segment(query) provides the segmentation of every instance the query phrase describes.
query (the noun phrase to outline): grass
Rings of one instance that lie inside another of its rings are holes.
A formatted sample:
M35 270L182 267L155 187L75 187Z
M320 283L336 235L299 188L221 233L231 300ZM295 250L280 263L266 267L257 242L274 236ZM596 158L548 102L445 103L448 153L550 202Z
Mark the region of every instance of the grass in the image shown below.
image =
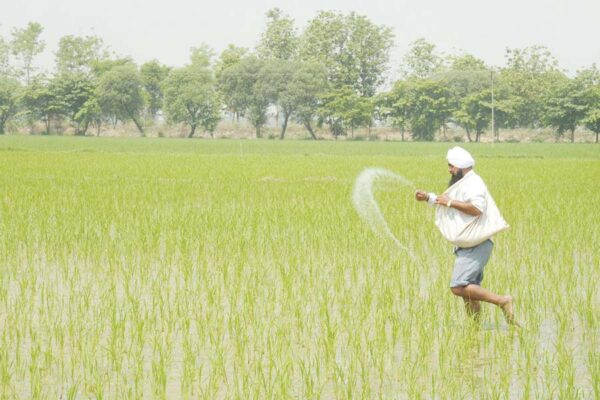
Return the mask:
M483 177L512 229L497 236L493 256L486 270L485 287L515 296L517 317L526 327L520 332L508 330L498 309L484 305L482 325L473 325L447 287L453 259L451 248L434 228L432 210L414 201L411 190L393 183L376 194L394 234L417 255L418 262L371 233L352 208L350 196L354 180L361 170L372 165L391 169L430 191L442 191L447 181L445 151L452 144L227 140L127 139L51 137L0 137L0 398L366 398L591 398L599 396L598 333L599 329L600 229L596 204L600 204L600 146L588 145L517 144L465 144L477 160L476 170Z

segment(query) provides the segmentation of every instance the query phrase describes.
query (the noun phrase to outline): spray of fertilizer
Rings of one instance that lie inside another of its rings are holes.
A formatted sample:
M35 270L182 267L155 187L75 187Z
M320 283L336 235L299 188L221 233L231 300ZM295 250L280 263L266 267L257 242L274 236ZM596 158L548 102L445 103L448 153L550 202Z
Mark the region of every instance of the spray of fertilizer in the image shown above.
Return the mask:
M376 181L383 180L389 180L396 181L415 189L415 185L410 181L403 177L388 170L381 168L367 168L360 173L355 182L352 197L354 207L361 218L369 225L371 229L376 235L390 239L400 248L410 255L414 260L415 258L411 251L399 241L391 231L380 209L374 196L374 185Z

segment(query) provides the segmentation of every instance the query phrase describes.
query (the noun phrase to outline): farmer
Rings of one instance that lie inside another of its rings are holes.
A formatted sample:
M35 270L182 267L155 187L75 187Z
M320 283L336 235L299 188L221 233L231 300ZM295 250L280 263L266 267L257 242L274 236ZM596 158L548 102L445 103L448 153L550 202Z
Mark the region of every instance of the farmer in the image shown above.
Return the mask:
M447 152L448 170L451 175L448 192L453 193L452 199L448 194L437 195L420 190L416 190L416 201L427 201L431 206L448 207L447 214L452 216L445 223L458 225L458 229L471 223L478 223L473 220L484 215L490 206L496 207L487 190L485 183L473 170L474 160L468 152L460 147L454 147ZM512 297L508 295L498 295L481 287L484 269L491 255L493 242L488 238L472 247L462 247L455 245L454 252L456 256L450 287L453 294L462 298L469 316L478 322L480 314L480 301L491 303L500 307L508 323L518 326L514 318ZM450 208L459 211L450 213Z

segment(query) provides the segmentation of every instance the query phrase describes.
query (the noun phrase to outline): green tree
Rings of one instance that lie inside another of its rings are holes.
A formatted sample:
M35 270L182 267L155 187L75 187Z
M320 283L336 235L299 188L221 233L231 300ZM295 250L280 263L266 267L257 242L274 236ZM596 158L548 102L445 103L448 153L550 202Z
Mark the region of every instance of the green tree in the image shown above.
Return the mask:
M142 81L138 72L134 65L121 65L113 68L106 72L100 77L97 89L97 94L99 105L105 114L113 115L121 121L125 121L129 119L133 121L140 133L144 133L140 118L141 111L143 110L144 102L142 92Z
M215 75L217 79L217 86L227 110L229 111L234 119L238 121L241 116L243 116L246 110L248 95L251 88L243 86L250 81L244 79L239 75L245 68L239 64L249 57L254 57L247 54L247 49L230 45L229 47L221 53L220 57L215 67Z
M19 76L24 76L26 85L29 84L34 70L33 63L34 57L42 52L45 47L45 42L40 39L43 28L38 22L30 22L26 28L18 29L13 29L11 33L12 35L11 47L12 53L22 65L22 69L19 73Z
M0 75L10 75L11 72L9 62L10 46L1 35L0 37Z
M389 51L393 42L393 36L390 28L373 24L368 18L352 13L345 15L338 12L322 11L314 19L310 21L301 38L300 56L302 60L318 62L326 68L329 82L332 88L351 87L361 96L370 97L374 95L377 89L384 81L389 59Z
M168 75L170 70L170 67L160 64L156 59L143 64L140 68L140 75L144 89L144 93L146 100L148 111L152 119L155 119L158 112L162 109L163 99L163 95L162 84Z
M422 140L429 141L433 140L436 132L451 113L452 109L451 104L451 96L449 88L442 82L438 80L426 80L413 78L405 81L396 82L390 94L390 111L389 116L394 119L403 127L407 125L410 127L414 140Z
M56 66L58 73L83 72L86 73L91 71L93 63L108 58L108 53L104 48L102 39L96 36L87 36L83 37L79 36L68 35L60 38L58 49L55 56Z
M220 56L216 63L215 68L215 76L218 82L220 81L222 72L226 69L236 64L242 60L248 53L248 49L242 47L238 47L230 43L227 48L221 52Z
M54 76L51 81L50 85L56 106L55 109L58 114L63 116L68 119L70 123L75 129L75 135L85 135L91 121L87 116L84 109L95 95L95 83L91 75L81 72L64 72Z
M16 115L19 109L19 101L21 89L22 89L19 81L13 78L0 74L0 134L4 134L5 132L7 122Z
M545 100L544 122L546 126L550 126L556 129L556 136L557 140L567 131L571 132L570 142L575 142L575 130L585 119L590 107L588 100L589 90L584 81L578 77L574 79L563 77L560 83L554 87Z
M373 103L370 98L366 98L361 96L352 88L348 86L331 90L322 95L322 104L320 108L320 113L322 121L328 124L333 135L336 139L340 135L346 135L349 129L352 138L354 134L355 129L362 126L366 126L370 127L374 110Z
M273 8L266 13L267 21L267 25L265 30L262 34L257 49L258 57L262 59L291 60L297 57L298 51L299 40L293 20L286 15L278 8Z
M199 125L212 135L220 119L220 100L216 92L214 79L210 70L196 65L190 65L185 67L172 70L164 82L165 110L168 120L173 123L184 123L190 126L188 137L192 137Z
M405 76L411 78L425 79L430 78L437 72L439 72L443 64L443 59L435 50L435 45L426 41L424 38L419 38L410 44L410 48L403 58L402 69Z
M470 142L471 140L470 132L475 132L476 136L475 141L480 142L480 136L489 125L491 121L491 94L490 90L486 89L481 91L472 93L462 99L459 109L455 111L454 115L455 121L461 125L467 132L468 138Z
M246 118L252 125L255 129L257 138L262 137L261 133L261 129L267 120L267 110L269 105L272 101L273 91L270 87L263 70L265 63L254 56L248 56L237 63L229 67L222 72L219 86L228 107Z
M213 49L208 45L203 43L198 47L191 47L190 59L191 65L200 68L209 68L212 66L215 53Z
M400 129L402 141L405 141L405 130L409 127L410 115L410 99L409 95L410 87L410 83L403 80L398 80L394 85L390 91L381 93L377 96L375 101L377 112L379 119L386 122L391 122L392 127Z
M51 122L60 115L61 107L56 97L56 92L50 80L41 74L32 79L28 85L24 87L22 94L21 101L22 107L26 113L26 117L30 125L30 132L33 133L34 127L36 121L42 121L45 126L44 134L49 135L51 132Z
M314 121L317 117L320 106L320 95L327 91L327 77L325 68L319 64L306 62L301 62L296 69L291 82L288 88L288 95L293 96L296 105L294 115L295 120L303 125L307 130L313 139L317 139L313 126Z
M555 90L555 86L559 85L564 75L558 69L556 61L547 48L540 46L532 46L522 49L507 49L506 54L507 66L500 71L498 79L499 83L504 86L508 93L508 97L512 98L512 103L516 105L514 118L518 126L533 128L541 125L545 107L545 99Z

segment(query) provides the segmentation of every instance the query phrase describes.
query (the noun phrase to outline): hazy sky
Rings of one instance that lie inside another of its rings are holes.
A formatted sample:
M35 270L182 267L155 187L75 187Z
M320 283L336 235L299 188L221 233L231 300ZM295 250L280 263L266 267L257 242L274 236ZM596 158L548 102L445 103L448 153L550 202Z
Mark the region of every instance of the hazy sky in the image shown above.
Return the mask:
M558 60L560 67L573 72L579 68L600 64L600 0L504 0L495 2L483 0L369 0L276 1L236 0L101 0L92 1L80 0L26 0L19 2L12 0L0 0L0 34L7 40L13 27L21 28L31 21L40 22L44 28L43 36L48 50L36 61L47 68L53 66L53 54L56 50L59 38L65 35L97 35L117 54L131 57L140 64L154 58L169 66L180 66L188 62L189 48L206 43L219 52L230 43L246 47L254 47L266 24L265 12L272 7L279 7L294 19L300 31L319 10L353 11L367 16L375 23L391 27L395 35L395 47L392 54L391 74L398 70L397 62L406 51L410 42L421 37L435 44L441 52L454 54L466 52L481 58L490 65L503 66L506 47L520 48L536 44L547 46Z

